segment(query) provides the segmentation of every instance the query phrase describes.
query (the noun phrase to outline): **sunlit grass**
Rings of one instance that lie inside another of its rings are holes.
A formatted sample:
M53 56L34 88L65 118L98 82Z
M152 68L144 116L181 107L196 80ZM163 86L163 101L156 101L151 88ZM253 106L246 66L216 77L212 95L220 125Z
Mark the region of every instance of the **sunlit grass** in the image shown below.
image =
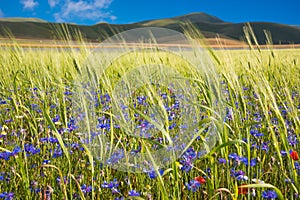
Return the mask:
M299 179L300 169L298 161L290 156L290 150L299 152L300 114L300 49L276 50L271 49L265 50L221 50L211 51L223 90L225 110L224 123L218 124L218 138L216 147L208 155L192 159L191 170L186 171L182 170L184 155L175 162L165 168L162 174L155 168L156 178L146 173L134 173L118 171L93 159L92 154L80 140L81 132L77 129L72 117L72 90L74 83L83 71L90 52L85 48L62 51L58 49L24 49L16 47L0 50L0 67L2 74L0 80L0 114L0 142L1 146L0 163L0 192L13 192L16 199L46 199L50 197L54 199L109 199L129 197L133 190L137 191L141 199L261 199L264 189L269 188L276 191L279 199L298 199L300 184ZM202 76L190 70L189 65L174 55L163 52L154 51L146 53L134 52L110 65L106 73L107 77L96 77L100 84L99 88L103 94L112 92L114 84L132 67L139 65L162 63L172 66L190 80L194 80L199 90L199 101L210 108L208 84ZM141 146L141 151L147 153L150 146L143 140L133 139L123 132L112 127L106 132L110 140L125 146L128 151L137 149ZM133 97L149 92L153 95L149 102L162 103L154 88L145 87ZM187 183L200 176L206 180L195 192L188 190ZM200 153L202 140L194 138L189 153ZM105 107L105 102L98 112L105 117L104 126L113 116L100 110ZM169 132L160 135L164 140L156 145L168 145ZM105 181L110 182L115 180L116 184L110 188L105 187ZM250 187L249 191L241 192L242 187ZM148 54L153 54L148 61L143 60ZM208 115L213 120L213 116L207 108ZM15 149L18 145L22 149L20 152ZM141 112L132 109L146 119ZM254 160L255 165L246 164ZM128 69L119 67L127 65ZM188 55L194 52L183 52ZM53 139L46 141L41 138ZM178 124L181 118L176 118ZM7 150L13 153L6 154ZM238 154L234 158L233 153Z

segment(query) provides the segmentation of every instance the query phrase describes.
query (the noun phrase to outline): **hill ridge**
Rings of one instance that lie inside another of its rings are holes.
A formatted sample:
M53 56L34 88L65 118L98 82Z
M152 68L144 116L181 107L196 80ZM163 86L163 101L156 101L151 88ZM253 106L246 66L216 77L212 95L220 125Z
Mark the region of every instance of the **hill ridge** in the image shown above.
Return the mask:
M56 23L48 22L44 20L35 18L0 18L0 36L6 38L12 35L16 38L33 39L43 39L48 40L59 39L61 35L58 33L62 26L68 29L71 34L75 34L79 30L86 39L93 42L101 41L114 34L134 28L149 27L149 26L167 28L182 32L189 26L190 21L194 27L199 29L206 38L213 38L218 37L236 40L242 40L244 37L243 27L248 23L236 23L226 22L214 16L202 12L198 12L169 18L143 21L130 24L116 24L100 23L93 25L80 25L64 23ZM264 22L249 22L260 44L266 44L265 30L271 31L272 39L274 44L300 44L300 28L283 24ZM8 31L11 34L7 34Z

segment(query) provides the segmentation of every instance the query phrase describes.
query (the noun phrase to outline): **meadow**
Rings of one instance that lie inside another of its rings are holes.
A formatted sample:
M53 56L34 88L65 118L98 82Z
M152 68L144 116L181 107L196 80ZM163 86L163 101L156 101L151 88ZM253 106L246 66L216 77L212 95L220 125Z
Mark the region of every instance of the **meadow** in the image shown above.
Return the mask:
M197 117L200 121L193 130L196 137L187 142L175 161L161 168L155 168L135 173L131 171L119 170L96 159L82 139L82 124L78 116L74 116L74 98L78 98L72 89L77 86L74 83L84 70L84 64L91 50L84 47L70 50L50 49L24 49L17 46L11 47L3 47L0 51L1 85L0 96L0 199L291 199L299 199L300 191L299 135L300 127L300 49L264 49L254 48L235 50L208 50L216 69L222 96L222 110L225 114L215 117L209 84L204 77L189 69L187 63L160 52L153 51L149 53L163 64L174 66L190 81L194 83L195 104ZM95 131L108 138L111 144L122 146L130 154L145 152L161 148L170 143L180 131L183 120L181 116L184 110L169 88L157 85L152 87L139 87L131 97L134 107L130 107L128 119L114 119L112 107L116 101L111 93L114 85L127 70L119 66L131 65L135 62L148 62L133 54L118 63L113 63L104 76L94 76L97 87L91 97L96 113L84 113L92 116L96 126ZM144 135L157 127L143 111L152 103L159 103L163 115L167 119L164 123L164 131L140 138L132 137L122 130L122 123L133 118ZM209 147L209 151L203 154L203 140L211 130L207 125L216 120L216 144ZM181 85L179 92L190 93L184 90L185 85ZM121 100L126 98L120 94ZM193 119L188 117L184 120Z

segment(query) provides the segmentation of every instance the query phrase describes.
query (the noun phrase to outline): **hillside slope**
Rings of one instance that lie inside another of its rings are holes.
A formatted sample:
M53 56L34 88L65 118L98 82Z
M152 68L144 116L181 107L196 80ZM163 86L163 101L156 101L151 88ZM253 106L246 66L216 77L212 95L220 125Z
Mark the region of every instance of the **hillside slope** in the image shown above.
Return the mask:
M186 15L170 18L163 19L149 20L131 24L112 24L102 23L90 26L70 24L63 24L46 22L40 19L28 18L30 19L18 18L0 19L0 36L5 37L12 37L26 39L45 39L49 40L58 39L64 39L62 36L62 30L68 30L73 35L77 35L78 29L88 41L101 41L110 36L116 33L134 28L145 27L161 27L176 30L182 32L191 23L202 32L203 35L208 38L213 38L217 36L228 39L239 40L244 38L243 28L247 23L234 23L226 22L216 17L203 13L192 13ZM255 33L257 39L260 44L266 44L266 38L264 32L265 29L271 33L273 42L275 44L300 44L300 29L294 26L264 22L251 22L250 24ZM71 38L76 40L76 37Z

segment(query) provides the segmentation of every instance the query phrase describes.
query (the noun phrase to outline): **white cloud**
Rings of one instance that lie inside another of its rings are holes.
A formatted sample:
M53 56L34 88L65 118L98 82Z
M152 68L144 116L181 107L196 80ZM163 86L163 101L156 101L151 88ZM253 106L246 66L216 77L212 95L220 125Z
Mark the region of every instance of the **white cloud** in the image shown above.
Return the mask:
M117 19L116 18L116 17L112 15L110 11L107 11L107 9L110 5L112 2L112 0L91 0L93 1L79 0L75 1L71 0L66 0L65 4L62 6L60 12L54 14L54 16L57 22L62 22L74 19L85 20L91 20L96 21L108 19L113 20Z
M59 0L48 0L48 3L51 8L55 7L59 2Z
M0 8L0 18L4 17L4 14L2 10Z
M21 0L21 4L23 5L23 9L27 9L30 10L34 9L34 7L38 6L38 2L33 0Z

